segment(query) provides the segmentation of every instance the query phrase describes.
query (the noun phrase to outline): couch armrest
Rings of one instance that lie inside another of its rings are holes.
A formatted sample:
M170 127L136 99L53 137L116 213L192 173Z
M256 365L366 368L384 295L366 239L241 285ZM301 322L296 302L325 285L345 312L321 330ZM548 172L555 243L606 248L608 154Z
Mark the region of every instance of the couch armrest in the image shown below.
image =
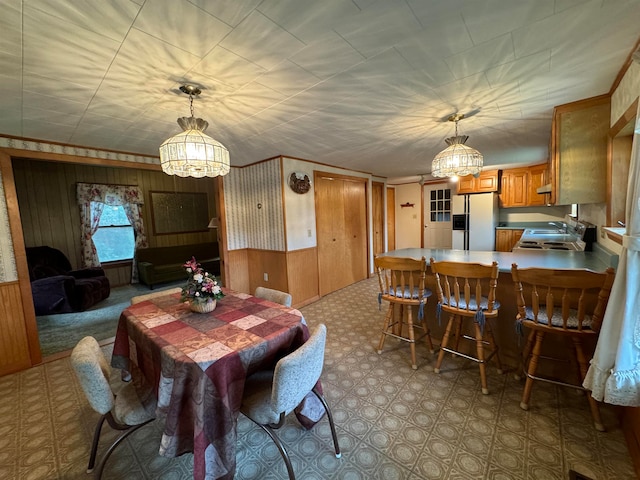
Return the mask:
M71 311L69 300L70 296L75 284L74 277L66 275L58 275L56 276L39 279L31 282L31 286L34 305L36 315L45 315L55 313L61 313Z
M68 271L68 275L78 279L85 278L91 278L101 276L105 276L104 270L100 267L90 267L85 269L73 270L69 272Z

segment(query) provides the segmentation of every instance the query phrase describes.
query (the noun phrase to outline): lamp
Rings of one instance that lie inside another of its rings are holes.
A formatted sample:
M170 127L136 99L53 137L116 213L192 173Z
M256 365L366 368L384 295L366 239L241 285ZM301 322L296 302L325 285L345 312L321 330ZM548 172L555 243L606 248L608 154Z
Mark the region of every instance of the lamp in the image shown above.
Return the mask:
M448 121L455 122L455 136L445 139L446 142L449 146L436 155L432 162L431 175L434 177L447 177L473 175L478 177L483 165L483 155L474 148L464 145L469 136L458 136L458 121L464 118L464 114L454 114L449 117Z
M191 85L182 85L179 90L189 95L191 116L178 118L177 122L184 131L177 134L163 142L159 149L161 164L163 172L169 175L176 175L182 177L214 177L220 175L226 175L230 170L230 163L228 150L222 144L205 134L204 130L208 127L208 122L200 118L194 118L193 97L201 93L200 89Z

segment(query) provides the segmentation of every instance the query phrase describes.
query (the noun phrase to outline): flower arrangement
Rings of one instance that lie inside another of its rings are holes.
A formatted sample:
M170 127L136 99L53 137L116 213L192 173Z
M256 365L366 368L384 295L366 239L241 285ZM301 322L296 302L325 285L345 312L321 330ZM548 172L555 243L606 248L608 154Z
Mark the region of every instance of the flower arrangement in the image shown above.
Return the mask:
M182 288L181 299L184 303L188 301L194 304L199 304L206 303L212 300L217 300L225 296L215 277L204 270L193 256L191 260L186 262L183 266L189 274L188 283Z

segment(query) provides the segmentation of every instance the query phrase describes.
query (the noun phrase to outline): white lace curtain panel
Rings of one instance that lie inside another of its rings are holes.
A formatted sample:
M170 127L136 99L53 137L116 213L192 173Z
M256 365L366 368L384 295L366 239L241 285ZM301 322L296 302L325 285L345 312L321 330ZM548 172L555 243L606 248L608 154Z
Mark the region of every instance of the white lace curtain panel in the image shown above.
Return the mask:
M135 241L134 249L143 248L148 246L141 214L141 207L144 203L144 196L139 187L135 186L77 183L76 187L77 201L79 206L81 223L82 267L88 267L101 266L92 237L98 228L101 215L105 205L112 206L122 206L133 228ZM136 283L138 279L138 271L134 252L134 257L132 265L132 283Z
M626 205L626 234L623 238L623 247L619 263L595 352L583 385L592 392L592 396L599 401L624 406L640 406L640 213L640 149L638 145L638 124L636 126L632 149Z

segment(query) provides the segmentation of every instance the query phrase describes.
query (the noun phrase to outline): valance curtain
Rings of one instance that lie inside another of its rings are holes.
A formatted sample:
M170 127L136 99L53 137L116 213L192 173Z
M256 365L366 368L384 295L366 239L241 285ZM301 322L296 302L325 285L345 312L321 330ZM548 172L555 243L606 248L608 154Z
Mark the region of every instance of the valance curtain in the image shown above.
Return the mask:
M589 389L596 400L623 406L640 406L640 223L640 148L638 144L638 130L636 126L632 149L626 205L626 234L623 238L623 247L617 271L593 359L583 384L585 388Z
M135 186L77 183L76 189L77 201L79 206L81 223L82 267L88 267L101 266L92 237L98 229L101 214L105 205L112 206L122 206L133 228L135 241L134 254L132 265L132 283L138 283L138 272L135 260L135 252L139 248L144 248L148 246L141 214L141 207L144 203L144 196L139 187Z

